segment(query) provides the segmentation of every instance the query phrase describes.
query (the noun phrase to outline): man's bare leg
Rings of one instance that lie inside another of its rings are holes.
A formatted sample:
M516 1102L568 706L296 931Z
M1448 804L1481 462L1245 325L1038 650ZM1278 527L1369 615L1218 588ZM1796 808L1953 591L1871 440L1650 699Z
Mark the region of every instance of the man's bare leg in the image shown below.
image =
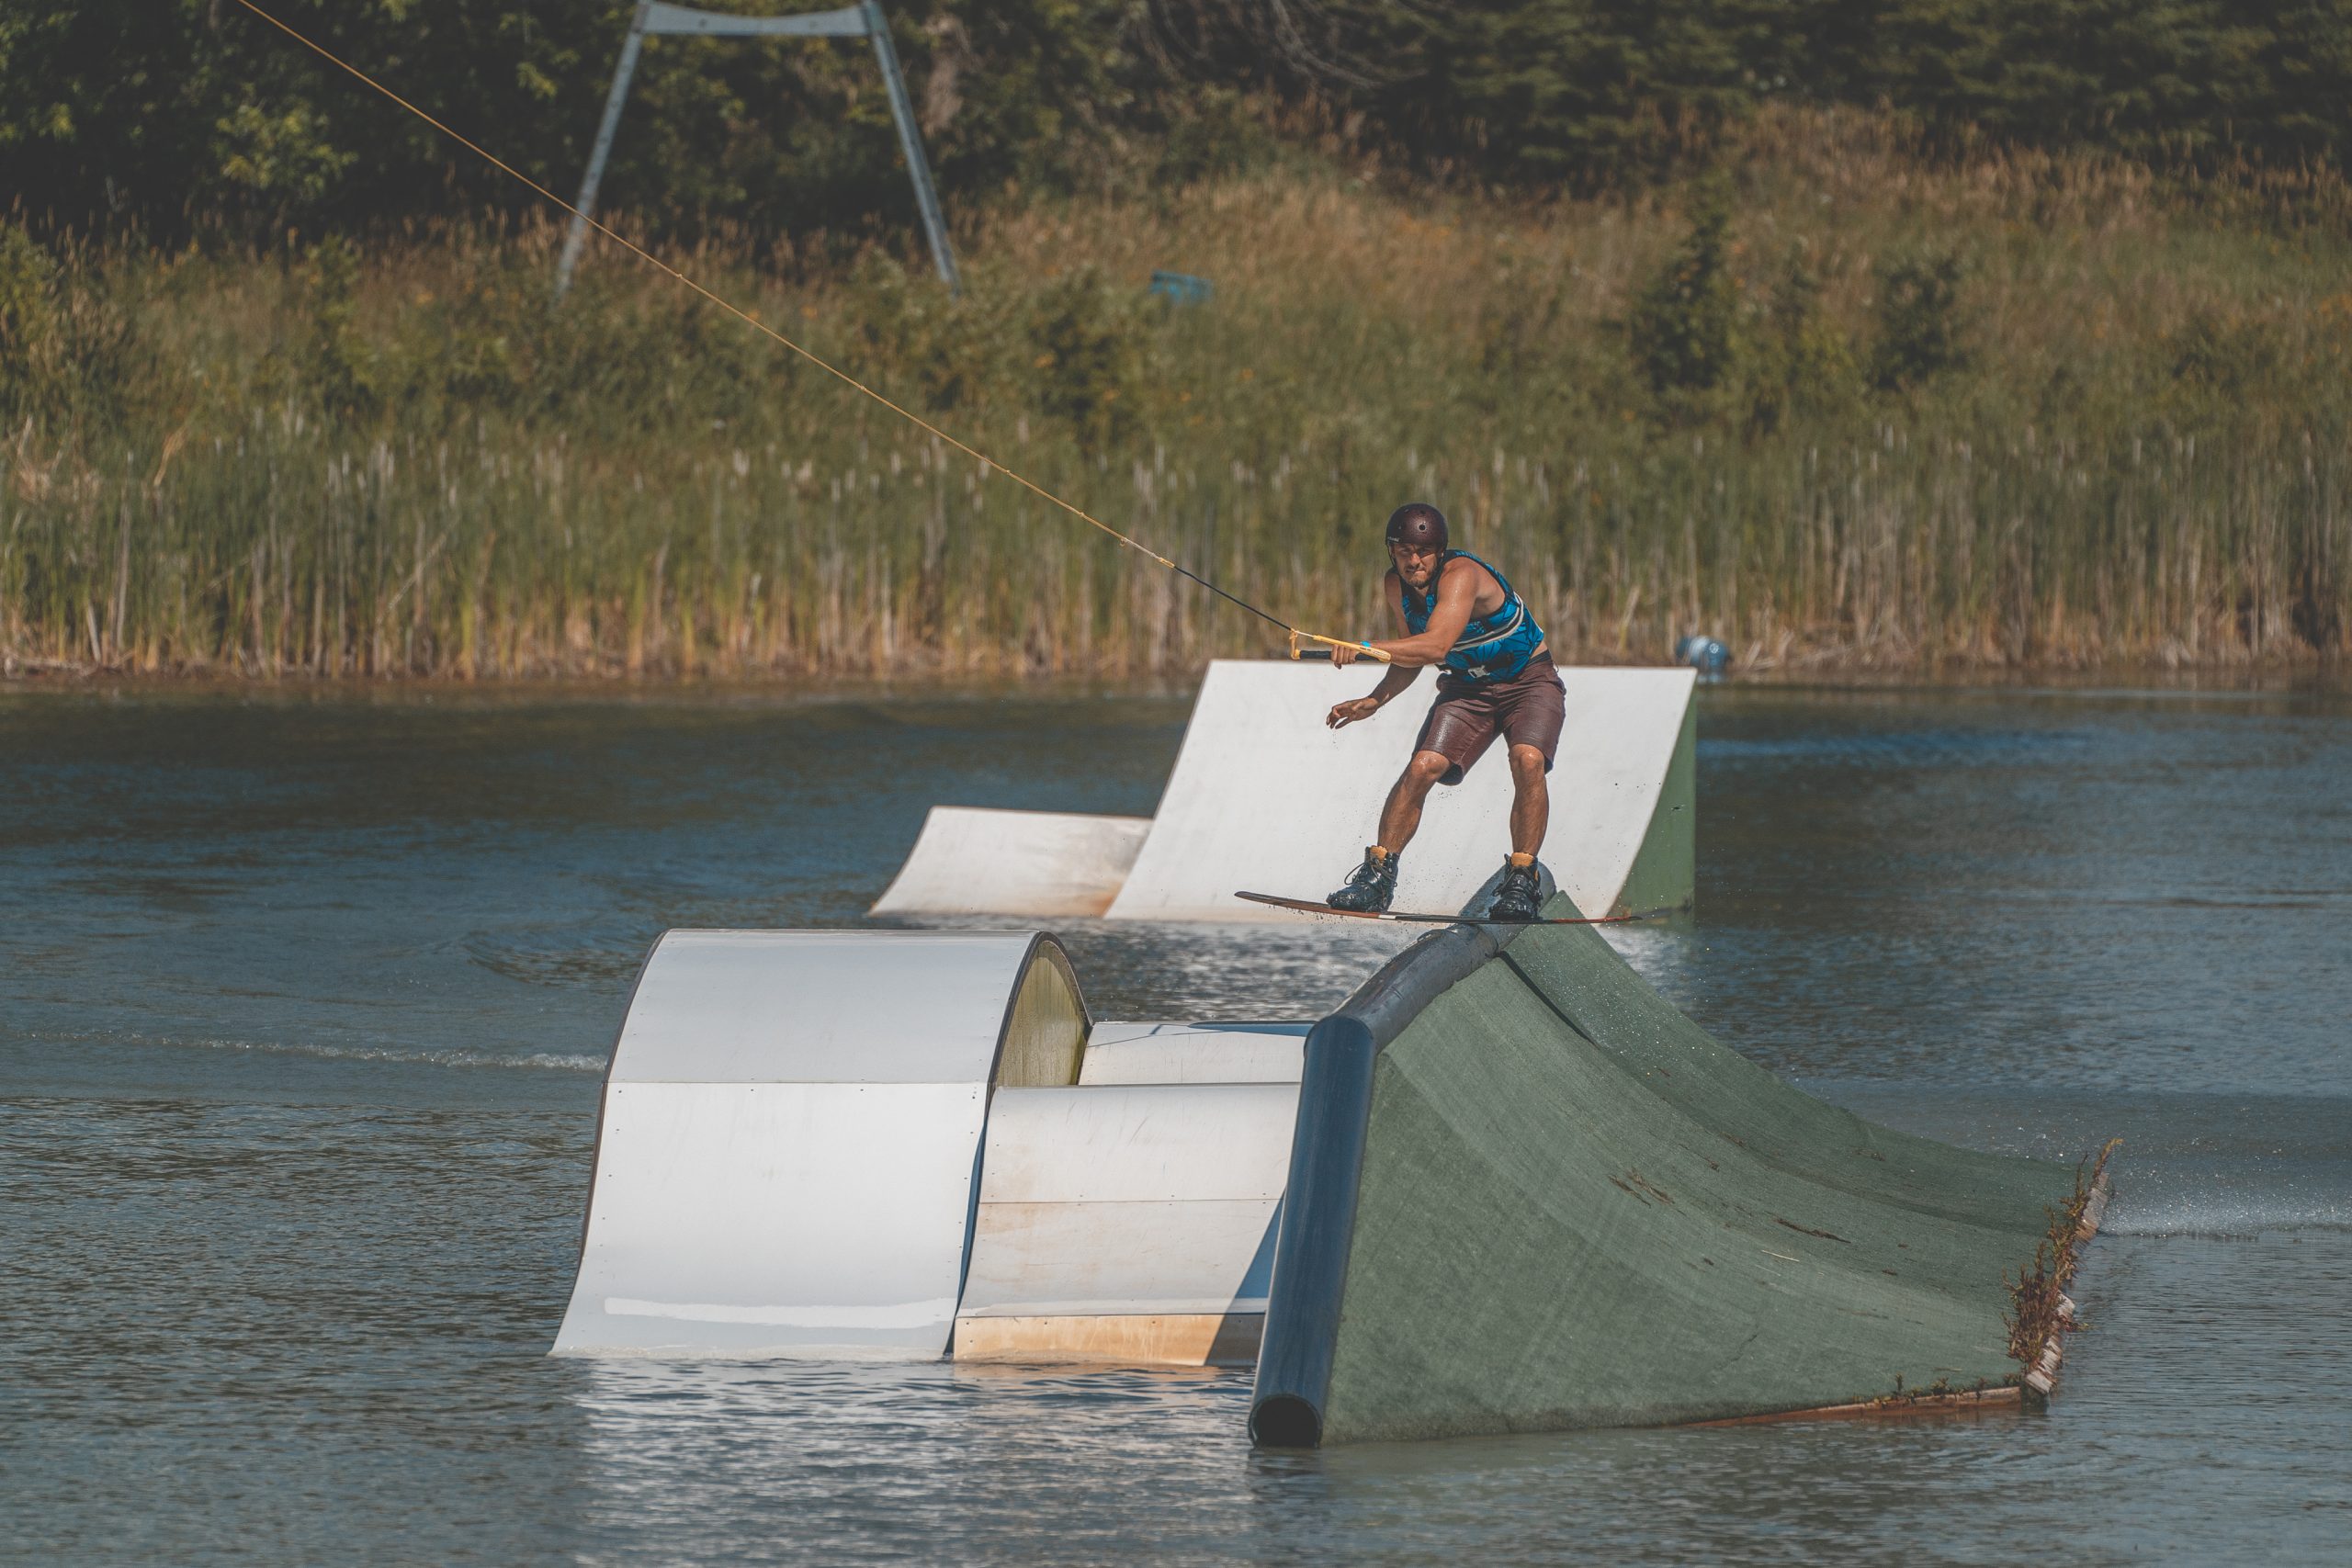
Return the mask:
M1541 901L1540 871L1535 862L1548 825L1548 793L1543 752L1532 746L1511 745L1507 754L1515 789L1510 817L1512 851L1487 911L1487 919L1513 921L1539 919Z
M1381 814L1378 843L1369 848L1363 863L1345 886L1326 897L1330 908L1353 912L1385 911L1395 892L1399 853L1417 833L1426 795L1452 764L1442 753L1424 750L1415 752L1389 794Z
M1441 752L1423 750L1415 752L1388 795L1380 818L1378 845L1393 854L1401 852L1417 833L1424 806L1428 795L1452 764Z
M1515 789L1510 821L1512 852L1533 857L1541 849L1548 826L1548 790L1545 762L1542 750L1531 746L1511 745L1508 754Z

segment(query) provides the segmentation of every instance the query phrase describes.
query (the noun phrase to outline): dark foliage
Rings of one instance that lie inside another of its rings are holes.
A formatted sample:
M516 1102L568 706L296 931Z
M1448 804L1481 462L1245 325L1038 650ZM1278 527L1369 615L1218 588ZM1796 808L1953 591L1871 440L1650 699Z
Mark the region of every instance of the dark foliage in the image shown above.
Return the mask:
M1633 186L1704 155L1722 127L1770 99L1892 107L1947 148L1985 140L2056 148L2093 147L2194 169L2344 163L2352 150L2352 0L890 0L889 14L951 210L1006 188L1182 181L1266 156L1265 123L1306 123L1414 169L1531 190ZM167 238L206 229L247 241L515 209L533 198L229 0L60 0L0 10L0 186L34 221ZM648 46L605 197L670 239L691 241L718 223L805 250L909 232L914 217L872 56L861 40L661 39ZM288 22L567 195L578 178L631 7L628 0L271 0Z
M1692 231L1635 299L1630 324L1632 354L1653 391L1668 406L1687 410L1727 382L1734 370L1739 290L1727 265L1729 207L1719 191L1703 197L1694 216Z
M2194 166L2343 164L2352 150L2352 0L1332 0L1312 6L1226 0L1154 0L1161 33L1183 39L1170 56L1192 72L1322 96L1354 117L1362 140L1425 166L1513 184L1557 182L1586 189L1638 180L1703 150L1723 124L1768 99L1894 108L1951 149L1982 140L2052 148L2103 148L2149 161ZM1305 14L1313 48L1278 47L1266 18Z
M1870 367L1871 382L1883 392L1912 389L1966 363L1965 327L1960 296L1962 267L1957 255L1947 254L1894 259L1880 268L1876 319L1878 331Z
M521 209L537 198L230 0L63 0L0 11L0 159L11 171L4 187L28 217L72 227L138 228L158 238L214 225L242 238ZM905 229L915 218L876 62L864 39L708 39L661 37L646 46L602 198L682 240L719 220L769 235ZM450 0L262 0L265 8L566 197L582 172L633 6L629 0L503 0L470 6ZM1111 0L891 0L895 44L909 73L931 160L951 193L995 189L1008 180L1066 179L1080 147L1118 107L1118 11ZM717 0L716 8L775 11L796 7Z

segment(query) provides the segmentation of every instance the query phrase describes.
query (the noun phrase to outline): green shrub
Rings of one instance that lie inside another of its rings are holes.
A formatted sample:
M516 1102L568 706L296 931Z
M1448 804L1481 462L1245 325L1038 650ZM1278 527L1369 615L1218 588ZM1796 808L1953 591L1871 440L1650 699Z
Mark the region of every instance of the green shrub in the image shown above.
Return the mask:
M2266 321L2220 313L2209 307L2199 307L2163 341L2171 378L2185 388L2228 401L2235 400L2251 388L2268 383L2280 373L2286 355L2277 330Z
M1870 382L1882 392L1907 391L1968 364L1964 324L1959 296L1963 265L1956 254L1945 252L1894 259L1881 265L1875 314L1876 336L1870 365Z
M20 224L0 222L0 408L12 421L40 403L56 367L59 331L55 263Z
M1686 414L1694 412L1732 378L1736 361L1739 289L1728 264L1729 207L1719 187L1704 192L1694 213L1691 231L1637 297L1630 320L1630 344L1634 364L1668 411Z
M1090 265L1050 284L1038 301L1030 336L1036 352L1031 368L1035 403L1040 412L1066 426L1085 456L1092 457L1129 443L1140 426L1135 394L1141 376L1140 333L1132 303L1115 300L1101 273Z
M1004 291L984 268L970 269L962 298L952 296L927 269L918 272L886 254L873 251L854 268L847 293L857 364L868 380L934 415L950 414L989 401L1011 384L1002 361Z
M86 243L66 236L54 254L18 223L0 221L0 413L15 423L29 419L59 432L115 428L160 394L153 346L144 336L140 292L153 277L152 271L110 265Z
M356 322L360 265L357 249L342 236L331 236L313 246L300 273L307 331L294 352L294 370L300 383L321 412L332 419L358 423L379 408L377 355Z
M1849 403L1857 389L1857 365L1846 336L1825 315L1821 305L1822 285L1801 247L1792 247L1762 309L1759 328L1754 333L1746 422L1750 434L1769 434L1791 416L1832 411Z

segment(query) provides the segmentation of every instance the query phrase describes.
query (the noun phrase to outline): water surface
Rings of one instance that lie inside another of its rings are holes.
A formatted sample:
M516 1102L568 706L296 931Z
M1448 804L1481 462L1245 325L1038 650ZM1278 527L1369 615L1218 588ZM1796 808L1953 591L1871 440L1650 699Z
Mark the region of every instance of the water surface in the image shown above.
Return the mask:
M1711 691L1701 722L1700 919L1623 938L1635 964L1724 1040L1808 1089L1889 1122L1977 1145L2074 1160L2120 1134L2119 1199L2075 1291L2089 1320L2049 1416L1567 1435L1263 1456L1243 1440L1247 1378L548 1360L574 1264L599 1071L638 960L666 925L851 925L895 867L932 801L1148 814L1188 706L1171 698L820 700L705 693L649 699L434 694L0 692L0 1528L12 1553L48 1562L1149 1562L1950 1561L2341 1562L2352 1499L2352 705L2327 696L2095 693L1806 693ZM1395 938L1317 925L1258 934L1066 925L1098 1016L1311 1016L1345 994Z

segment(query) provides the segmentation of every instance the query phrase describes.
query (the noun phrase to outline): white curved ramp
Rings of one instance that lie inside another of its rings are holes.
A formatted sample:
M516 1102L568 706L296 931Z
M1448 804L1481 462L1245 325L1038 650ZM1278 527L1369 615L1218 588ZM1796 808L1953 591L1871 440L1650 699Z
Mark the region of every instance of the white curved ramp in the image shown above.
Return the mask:
M1120 889L1151 825L1149 818L934 806L899 874L871 908L870 913L941 915L1012 913L1034 919L1102 916Z
M1324 722L1331 705L1369 691L1378 676L1362 665L1336 673L1325 663L1218 660L1210 667L1158 813L1109 918L1185 921L1264 919L1266 913L1232 897L1241 888L1317 898L1346 878L1374 837L1382 803L1408 758L1435 689L1427 676L1371 719L1334 732ZM1551 782L1552 822L1541 856L1578 908L1599 915L1615 907L1643 852L1686 728L1696 672L1687 669L1565 669L1566 718ZM1431 913L1463 909L1498 872L1507 850L1510 777L1498 744L1459 785L1433 790L1418 835L1403 858L1395 906Z
M607 1073L578 1280L554 1348L558 1354L756 1354L870 1358L938 1358L949 1340L964 1267L975 1169L994 1086L1069 1085L1075 1078L1089 1023L1068 959L1050 938L1025 932L680 931L668 932L648 955Z
M1125 1086L1002 1091L990 1118L971 1260L956 1329L956 1359L1140 1364L1248 1364L1256 1358L1299 1091L1295 1082Z

